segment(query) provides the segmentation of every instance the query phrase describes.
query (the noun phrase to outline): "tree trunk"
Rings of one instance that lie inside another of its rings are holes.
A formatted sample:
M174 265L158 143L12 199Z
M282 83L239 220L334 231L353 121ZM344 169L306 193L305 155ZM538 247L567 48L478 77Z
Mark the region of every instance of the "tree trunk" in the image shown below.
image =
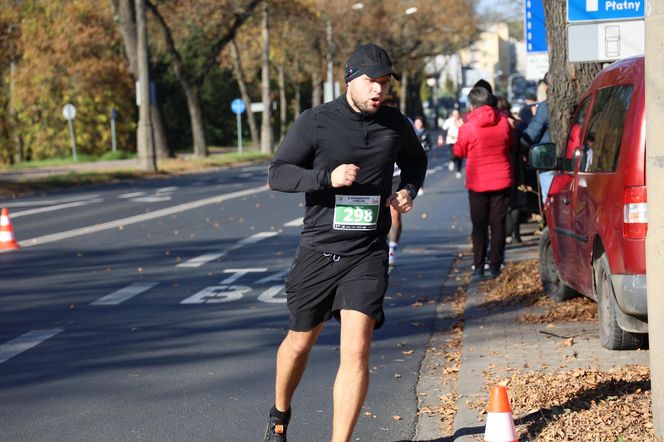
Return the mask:
M293 107L294 119L295 119L300 115L301 111L301 91L300 84L295 82L294 89Z
M169 146L164 123L163 122L163 112L156 96L154 102L151 102L151 110L150 114L151 118L153 134L153 140L155 147L155 154L158 160L166 159L172 156Z
M236 40L234 38L231 42L231 56L233 63L233 70L241 95L241 97L246 104L247 121L249 126L252 145L255 149L260 146L260 141L255 117L251 109L251 99L247 90L246 83Z
M271 123L271 108L270 85L269 60L269 50L270 46L269 35L269 0L263 0L263 11L262 30L263 42L262 65L262 95L263 109L261 131L261 152L268 154L272 152L273 137Z
M558 0L543 0L545 15L549 61L549 66L547 98L549 113L551 140L562 149L569 130L569 124L579 97L590 84L602 67L602 63L568 63L566 21L567 11L565 2Z
M278 84L279 88L280 126L280 143L285 136L286 129L287 109L286 87L285 82L285 77L284 68L282 64L278 64Z
M185 81L182 81L181 84L186 97L188 110L189 111L192 134L193 142L193 152L195 158L201 158L208 155L206 140L203 113L200 98L200 87L191 85Z
M321 76L317 69L312 74L312 108L317 106L322 103L322 99Z
M15 81L16 61L12 59L10 63L9 96L9 111L8 132L12 134L8 136L8 140L13 137L14 151L9 153L8 158L11 165L16 161L20 162L24 161L25 157L24 149L21 137L18 130L19 125L18 114L15 108L15 100L14 96L15 86Z
M120 33L122 35L125 49L125 53L128 61L130 70L135 80L137 80L137 55L136 51L137 45L136 18L132 0L111 0L111 4L117 15L117 22ZM160 107L157 103L151 103L151 109L150 116L157 159L164 159L171 156L163 118L163 114ZM150 66L150 71L153 71L152 66Z
M401 75L401 85L400 110L402 114L406 115L406 111L408 91L408 71L403 71Z
M294 88L293 111L295 120L301 112L301 91L300 84L296 79L293 83ZM294 64L296 72L300 72L300 62L298 54L295 54Z

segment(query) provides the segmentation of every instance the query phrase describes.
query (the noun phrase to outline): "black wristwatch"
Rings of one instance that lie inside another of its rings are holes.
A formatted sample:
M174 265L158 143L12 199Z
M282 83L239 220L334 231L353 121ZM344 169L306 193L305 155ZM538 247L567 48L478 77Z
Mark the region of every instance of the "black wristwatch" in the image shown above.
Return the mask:
M416 197L419 189L415 185L408 183L400 185L398 190L406 190L410 196L413 201Z

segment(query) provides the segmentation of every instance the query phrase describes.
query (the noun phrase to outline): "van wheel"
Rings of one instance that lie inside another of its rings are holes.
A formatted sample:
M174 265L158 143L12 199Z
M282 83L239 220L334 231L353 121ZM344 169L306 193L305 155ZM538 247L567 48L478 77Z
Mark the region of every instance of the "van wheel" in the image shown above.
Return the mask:
M617 320L617 312L620 307L618 306L613 289L610 277L611 273L605 252L594 262L595 278L595 294L598 305L599 335L601 346L611 350L629 350L641 347L644 343L644 334L626 332L619 327Z
M541 280L545 292L550 299L556 302L562 302L576 296L576 292L563 282L558 271L550 241L549 228L545 227L542 232L539 243L539 263Z

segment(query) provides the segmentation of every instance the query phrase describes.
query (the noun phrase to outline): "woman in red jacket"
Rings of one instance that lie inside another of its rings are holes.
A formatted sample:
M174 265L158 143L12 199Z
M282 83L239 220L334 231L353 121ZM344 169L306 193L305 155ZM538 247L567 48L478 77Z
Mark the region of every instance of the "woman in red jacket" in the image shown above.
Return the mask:
M471 111L467 116L466 121L459 131L458 140L454 147L454 155L467 159L466 172L466 184L469 194L470 211L472 226L472 238L475 269L472 276L477 279L484 276L484 264L487 253L487 238L490 229L491 243L489 261L491 277L495 277L499 275L504 256L505 244L505 218L509 202L513 176L510 158L510 151L514 143L513 131L506 116L490 104L493 97L487 89L482 87L474 87L468 94Z

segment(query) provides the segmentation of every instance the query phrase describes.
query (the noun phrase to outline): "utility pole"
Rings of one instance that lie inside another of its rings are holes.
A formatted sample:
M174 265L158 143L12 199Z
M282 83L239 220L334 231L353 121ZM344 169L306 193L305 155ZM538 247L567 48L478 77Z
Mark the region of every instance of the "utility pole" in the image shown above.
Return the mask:
M664 54L661 43L664 39L664 2L660 1L648 0L645 5L645 64L646 104L646 137L647 141L646 162L646 171L648 191L648 231L646 241L646 263L647 285L648 321L650 356L653 427L655 436L664 441L664 300L661 295L664 284L664 274L661 270L662 257L664 253L664 204L661 197L664 193L664 128L661 123L661 117L664 113Z
M329 16L326 20L326 24L327 62L327 69L325 86L324 91L324 102L328 102L334 100L334 87L333 64L333 33L332 22Z
M263 13L262 32L263 42L262 65L262 101L263 105L261 131L261 152L268 154L272 152L272 148L273 138L271 122L271 107L270 84L269 61L269 51L270 47L269 34L269 4L268 0L263 0Z
M145 0L135 0L136 21L137 33L137 67L139 105L139 122L137 134L137 145L140 167L147 171L152 172L157 171L152 132L150 102L150 91L147 38L147 30Z

